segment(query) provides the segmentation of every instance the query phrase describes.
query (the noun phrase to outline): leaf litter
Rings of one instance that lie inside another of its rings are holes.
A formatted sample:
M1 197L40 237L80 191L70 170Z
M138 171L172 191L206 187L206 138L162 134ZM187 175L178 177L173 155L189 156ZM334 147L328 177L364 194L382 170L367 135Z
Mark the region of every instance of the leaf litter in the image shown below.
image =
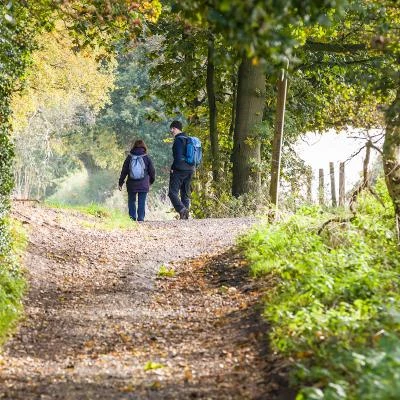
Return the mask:
M246 265L232 248L236 237L257 222L251 218L221 219L134 223L129 230L104 231L85 228L81 221L90 217L58 209L19 204L14 209L14 216L30 226L30 244L25 258L29 287L25 300L25 316L17 331L5 346L0 357L0 399L161 399L267 399L282 398L282 387L287 385L284 376L286 365L268 352L266 338L268 327L261 319L259 306L264 291L248 278ZM162 265L175 272L159 278L158 273Z

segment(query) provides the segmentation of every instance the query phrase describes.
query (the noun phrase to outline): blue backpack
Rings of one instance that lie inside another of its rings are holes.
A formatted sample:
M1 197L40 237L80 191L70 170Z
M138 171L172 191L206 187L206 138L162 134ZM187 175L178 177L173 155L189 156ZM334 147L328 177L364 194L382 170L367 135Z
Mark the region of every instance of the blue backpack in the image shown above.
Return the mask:
M186 141L185 158L185 162L190 165L197 167L201 163L202 159L202 153L201 140L196 137L187 137Z

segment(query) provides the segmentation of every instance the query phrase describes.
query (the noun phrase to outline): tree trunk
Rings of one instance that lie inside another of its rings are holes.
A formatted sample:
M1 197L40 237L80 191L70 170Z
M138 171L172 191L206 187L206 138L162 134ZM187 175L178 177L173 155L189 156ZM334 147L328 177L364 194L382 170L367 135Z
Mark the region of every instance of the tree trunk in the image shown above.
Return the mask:
M387 125L383 149L383 160L386 184L394 206L398 241L400 246L400 89L398 89L396 98L387 113Z
M235 72L232 76L232 99L231 118L229 132L229 137L233 139L235 124L236 112L237 92L237 73Z
M213 60L214 56L214 44L213 39L210 39L208 45L207 70L207 77L206 81L207 93L209 109L209 129L211 150L212 160L212 165L213 179L215 182L219 182L220 169L219 146L218 140L217 119L217 109L216 105L215 84L215 69Z
M232 73L232 86L231 107L230 123L229 130L229 138L232 142L233 144L234 140L234 136L235 120L236 116L237 88L237 72ZM224 167L223 165L224 171L226 171L231 168L231 165L233 161L233 149L232 149L228 165L228 161L224 161Z
M91 154L87 153L82 153L78 155L78 159L82 162L83 165L89 175L96 171L100 169L96 164Z
M261 176L259 168L261 160L260 141L257 129L262 120L265 98L266 87L265 80L265 74L261 65L254 65L250 59L244 58L239 68L238 79L236 118L234 134L233 163L233 171L232 194L236 197L243 194L253 192L259 190L261 183Z
M287 78L283 70L282 74L277 83L277 105L276 116L275 131L273 141L272 151L271 174L270 194L271 202L278 208L279 191L280 175L281 155L283 135L284 122L287 87Z

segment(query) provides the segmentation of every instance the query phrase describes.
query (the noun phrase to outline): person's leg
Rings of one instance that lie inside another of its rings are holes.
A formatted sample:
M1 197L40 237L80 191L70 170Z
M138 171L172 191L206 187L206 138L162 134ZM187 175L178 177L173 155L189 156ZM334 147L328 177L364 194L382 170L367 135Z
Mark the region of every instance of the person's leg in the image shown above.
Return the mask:
M191 186L191 182L193 173L191 172L187 172L183 178L180 190L182 204L184 205L186 209L190 209L190 202Z
M182 181L182 176L180 172L174 171L176 172L170 173L169 190L168 195L175 210L180 213L182 209L186 209L184 205L179 197L179 192L181 187Z
M129 215L131 219L136 221L137 217L136 216L136 193L132 192L128 192L128 205Z
M145 210L146 202L147 192L139 192L138 195L138 221L144 221L145 215Z

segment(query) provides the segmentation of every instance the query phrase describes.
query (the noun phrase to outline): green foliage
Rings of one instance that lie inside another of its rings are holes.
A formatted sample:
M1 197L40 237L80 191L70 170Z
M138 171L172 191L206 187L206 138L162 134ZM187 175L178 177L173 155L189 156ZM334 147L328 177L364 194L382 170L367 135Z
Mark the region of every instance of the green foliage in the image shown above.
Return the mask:
M37 31L43 26L42 22L47 20L48 13L42 10L42 1L36 2L35 11L41 18L41 22L31 17L32 8L19 2L8 1L0 3L0 133L0 334L3 338L6 330L10 327L20 311L20 298L23 286L23 282L16 265L11 254L12 248L10 240L9 224L6 219L9 209L9 198L13 185L12 173L11 171L14 152L10 139L10 107L11 95L16 88L29 62L29 55L35 44L33 38Z
M267 212L269 205L269 197L268 192L264 190L257 194L253 193L245 194L238 197L231 195L229 190L224 190L220 188L216 190L210 187L206 190L196 190L192 193L191 210L192 214L198 218L240 217L254 215L262 215Z
M109 231L109 230L122 229L132 229L136 224L132 221L127 213L123 213L117 210L108 208L102 205L93 203L84 206L80 205L68 205L64 203L50 201L45 203L50 207L67 210L76 211L96 218L95 219L83 220L82 225L87 228L91 228Z
M145 364L144 369L145 371L149 371L157 369L165 368L165 365L156 362L150 361L149 361Z
M70 1L56 2L59 13L69 24L76 37L76 44L82 46L90 46L95 43L101 46L114 50L116 46L122 42L127 44L136 38L145 28L147 22L155 22L158 18L162 9L160 0L139 0L134 2L125 0L96 0L92 1L82 0L72 0Z
M301 60L292 72L292 79L312 85L313 90L303 90L304 97L299 99L299 104L306 103L311 105L313 112L307 124L308 129L323 131L330 127L341 129L349 126L370 128L380 127L384 124L383 120L382 105L391 103L394 95L393 91L398 85L397 79L399 68L397 60L399 49L398 31L400 23L400 15L398 5L392 0L375 1L352 0L340 16L330 15L330 26L322 26L318 24L301 28L304 46L297 49L297 55ZM318 47L311 45L318 43Z
M245 51L251 56L267 57L282 61L291 56L291 50L296 42L288 27L294 27L308 25L317 22L324 24L330 23L325 14L330 10L340 12L346 3L345 1L322 1L308 0L299 2L295 0L286 1L284 6L279 2L271 2L248 0L214 0L210 1L198 0L181 0L177 2L172 0L173 9L181 11L188 19L201 26L208 25L213 32L222 34L226 38L227 44L235 48L241 53Z
M175 270L172 268L168 268L167 266L163 265L159 268L159 270L157 274L158 277L174 277L175 275Z
M135 140L143 139L148 147L149 154L152 158L156 169L157 177L155 185L159 188L166 183L168 177L171 152L170 146L164 140L168 134L168 121L164 111L165 106L151 91L151 80L149 74L151 63L149 59L150 48L155 45L152 40L148 40L129 52L121 55L118 60L118 67L116 77L116 88L111 94L111 104L103 110L96 122L96 129L113 133L120 148L129 151ZM116 159L119 171L124 160L121 156Z
M400 342L400 289L398 283L400 264L390 203L382 181L376 188L385 200L386 209L370 195L363 195L359 200L357 217L350 223L331 224L318 236L317 230L328 217L317 207L303 208L294 216L278 224L258 228L241 240L241 245L251 263L251 270L255 276L271 276L275 284L266 297L265 317L272 323L271 340L273 348L294 359L297 366L293 375L293 384L303 387L297 399L392 399L400 397L400 388L396 382L400 369L396 347Z
M22 274L20 265L22 256L27 244L27 236L25 231L20 223L14 220L8 220L4 223L7 224L7 232L10 232L10 236L7 241L12 243L11 248L0 253L0 344L4 341L10 330L14 327L16 322L21 315L22 311L22 304L21 300L26 286L25 280Z

